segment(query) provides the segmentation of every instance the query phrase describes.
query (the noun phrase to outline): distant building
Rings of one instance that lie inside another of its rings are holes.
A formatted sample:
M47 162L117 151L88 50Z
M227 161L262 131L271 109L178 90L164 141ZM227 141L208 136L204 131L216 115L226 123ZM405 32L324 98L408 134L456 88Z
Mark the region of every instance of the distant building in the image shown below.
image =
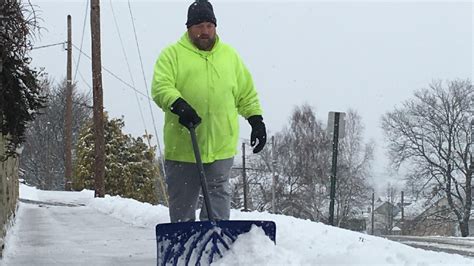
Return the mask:
M388 235L392 234L392 230L395 225L399 219L401 209L397 206L387 201L383 201L379 199L376 203L374 207L374 235ZM372 224L372 216L370 212L366 218L367 220L366 225L367 223L367 232L371 234Z
M415 216L405 218L402 226L404 235L427 236L431 235L448 236L456 236L457 234L459 225L455 216L450 209L446 196L437 200L432 204L427 206L422 212Z
M456 217L450 208L446 197L438 197L430 200L420 200L405 202L403 208L404 214L402 218L402 207L400 203L396 205L386 201L378 200L375 205L374 218L374 235L391 235L398 234L402 235L429 236L435 235L440 236L460 236L459 224ZM371 234L371 223L372 217L369 206L369 212L365 217L367 226L365 231ZM474 236L474 209L471 213L471 220L469 224L469 231L471 236Z

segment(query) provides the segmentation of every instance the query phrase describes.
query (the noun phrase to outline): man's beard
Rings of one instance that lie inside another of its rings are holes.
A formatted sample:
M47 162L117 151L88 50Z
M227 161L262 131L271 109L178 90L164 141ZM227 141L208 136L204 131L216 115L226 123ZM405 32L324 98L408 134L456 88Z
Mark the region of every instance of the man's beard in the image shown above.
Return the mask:
M193 38L193 42L198 49L206 51L210 51L213 47L215 43L216 39L214 36L213 38L205 36L204 38L202 37Z

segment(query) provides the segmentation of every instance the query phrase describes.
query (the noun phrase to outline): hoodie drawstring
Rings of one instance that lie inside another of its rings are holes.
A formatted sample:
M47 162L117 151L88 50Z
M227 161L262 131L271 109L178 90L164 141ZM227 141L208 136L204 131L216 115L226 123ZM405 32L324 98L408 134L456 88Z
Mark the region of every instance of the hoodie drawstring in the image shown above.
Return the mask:
M213 60L209 60L209 57L204 57L203 55L203 57L206 61L207 62L209 63L214 71L217 75L217 76L220 80L221 77L217 68L213 62L211 61Z

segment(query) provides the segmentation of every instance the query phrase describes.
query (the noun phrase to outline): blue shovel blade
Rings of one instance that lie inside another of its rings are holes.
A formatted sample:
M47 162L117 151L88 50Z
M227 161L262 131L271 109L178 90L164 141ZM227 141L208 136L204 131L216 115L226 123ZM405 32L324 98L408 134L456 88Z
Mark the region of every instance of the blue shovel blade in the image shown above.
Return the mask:
M158 265L207 265L221 257L226 250L228 250L239 235L250 231L253 225L262 228L266 235L274 242L276 241L276 227L274 222L270 221L203 221L199 222L189 222L160 224L156 225L157 253Z

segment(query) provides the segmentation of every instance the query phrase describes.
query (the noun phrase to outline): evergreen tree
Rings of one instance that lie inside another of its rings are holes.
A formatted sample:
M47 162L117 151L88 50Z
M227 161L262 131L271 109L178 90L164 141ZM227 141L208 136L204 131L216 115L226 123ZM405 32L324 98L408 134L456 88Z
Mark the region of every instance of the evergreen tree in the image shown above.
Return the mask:
M105 193L111 195L117 195L128 198L132 198L144 202L155 204L159 202L158 192L156 188L159 174L159 170L158 165L154 162L156 147L148 147L141 137L135 138L122 132L124 125L123 119L116 118L109 120L106 114L105 119ZM83 129L80 135L77 148L77 156L74 166L74 173L73 186L75 190L88 189L94 189L94 164L94 145L93 124L90 120Z
M41 85L40 87L41 74L29 66L31 59L29 55L32 45L30 38L32 33L37 29L36 17L34 11L29 10L19 1L11 0L13 1L1 1L0 6L0 108L1 134L7 136L9 140L8 150L8 154L12 155L24 140L24 135L27 123L34 119L39 109L43 107L44 99L41 95Z

